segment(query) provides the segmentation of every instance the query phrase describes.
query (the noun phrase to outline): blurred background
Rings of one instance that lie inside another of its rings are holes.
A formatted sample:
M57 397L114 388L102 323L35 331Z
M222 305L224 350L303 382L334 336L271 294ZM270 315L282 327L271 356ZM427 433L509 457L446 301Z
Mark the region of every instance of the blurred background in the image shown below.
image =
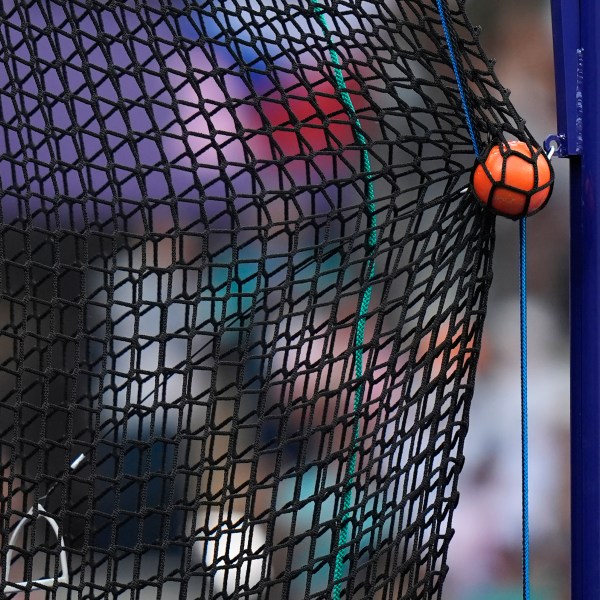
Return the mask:
M465 449L465 467L459 480L460 502L452 524L456 532L450 547L449 574L445 591L447 600L511 600L521 598L521 519L519 330L518 285L518 226L513 222L498 218L494 273L480 364ZM568 373L568 161L555 158L556 182L553 198L547 209L528 221L530 437L530 504L532 559L532 599L537 600L561 600L569 598L569 388ZM488 56L497 59L496 72L502 84L512 90L512 101L539 143L556 130L555 95L550 0L469 0L467 8L473 23L482 26L482 45Z
M521 598L521 479L518 266L518 225L498 218L493 283L465 451L466 461L459 483L461 499L453 521L454 535L448 560L450 569L444 592L444 600L516 600ZM529 277L530 487L533 600L567 600L569 596L569 490L568 255L568 162L555 158L556 182L553 199L547 208L529 222L528 273ZM469 0L466 5L473 23L482 26L481 43L487 54L497 60L496 71L501 83L512 90L512 101L539 143L556 131L550 0ZM127 377L109 382L114 398L103 398L103 417L109 424L129 414L122 401L125 388L143 404L156 386L155 372L159 354L152 337L158 321L158 305L165 304L165 292L169 297L169 325L182 335L190 328L187 308L190 283L176 271L174 275L167 269L174 260L171 246L155 244L153 270L162 273L160 279L150 272L140 278L135 292L152 298L138 322L142 344L132 339L128 323L135 308L131 269L142 264L140 248L125 248L115 260L115 306L113 312L115 338L113 372L125 374L136 359L138 378L133 392ZM194 120L197 92L185 83L177 83L186 121L205 135L201 119ZM168 438L176 427L179 407L163 415L163 407L155 413L154 435ZM108 269L95 269L93 302L102 309L90 317L100 331L106 301L100 298ZM231 511L230 555L246 553L234 527L243 521L243 508ZM221 120L219 130L224 139L232 138L236 128L224 108L213 108L213 117ZM203 136L195 137L209 172L220 159ZM210 386L206 371L199 371L188 393L206 402L202 395ZM162 398L177 398L183 383L174 377L167 386L162 382ZM221 106L221 90L209 81L202 93L216 107ZM223 157L232 164L241 161L238 145L223 143ZM174 346L168 357L177 365L186 360L187 349ZM193 239L181 250L184 261L192 261L198 249ZM161 461L153 453L148 460L159 471L164 470L167 452L161 446ZM227 391L228 373L222 373L222 405L236 394ZM176 167L182 155L175 142L166 150ZM251 273L239 274L248 295L256 281ZM216 305L226 293L225 276L214 291ZM340 127L335 136L346 142L352 138L351 128ZM166 212L153 227L168 230L170 213ZM213 196L225 196L218 177L211 183ZM179 169L181 196L191 193L184 186L186 167ZM143 461L132 454L130 469L132 478ZM138 441L144 441L149 435L139 416ZM259 526L254 526L256 549L265 543ZM103 352L88 350L96 362L92 365L98 372ZM275 362L276 375L284 379L285 361ZM189 223L197 219L194 202L189 202ZM118 441L124 433L114 426L107 431ZM121 502L135 506L137 495L123 496ZM261 564L248 577L253 585L260 576ZM336 353L340 355L350 342L341 337ZM128 226L134 231L136 210L132 207ZM221 524L210 522L206 527L215 535ZM169 194L153 181L153 194ZM185 68L170 57L173 73ZM230 408L227 403L218 418L225 421ZM247 92L231 87L229 94L242 96ZM339 382L344 376L339 369L330 375ZM171 113L167 109L159 117L170 123ZM204 553L214 553L215 542L210 541ZM220 579L216 586L228 591L228 583ZM22 502L20 495L13 495L13 507ZM106 507L115 501L111 495L105 495ZM297 482L289 478L290 497ZM227 448L216 445L215 454L224 453ZM181 520L181 529L196 527ZM204 421L206 414L195 415L196 422ZM238 478L247 479L246 471L239 471ZM0 499L8 495L8 488L1 490ZM143 347L145 364L138 355ZM88 395L92 399L97 392L92 388ZM308 103L298 101L297 110ZM131 534L123 528L123 538Z

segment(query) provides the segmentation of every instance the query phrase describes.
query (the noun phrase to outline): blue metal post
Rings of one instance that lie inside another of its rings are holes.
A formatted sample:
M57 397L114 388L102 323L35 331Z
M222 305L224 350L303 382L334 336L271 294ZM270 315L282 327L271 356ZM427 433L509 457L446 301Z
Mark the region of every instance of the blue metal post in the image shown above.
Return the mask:
M557 79L558 134L564 138L560 154L569 157L571 166L571 454L572 600L600 599L600 292L600 2L596 0L553 0L553 14Z

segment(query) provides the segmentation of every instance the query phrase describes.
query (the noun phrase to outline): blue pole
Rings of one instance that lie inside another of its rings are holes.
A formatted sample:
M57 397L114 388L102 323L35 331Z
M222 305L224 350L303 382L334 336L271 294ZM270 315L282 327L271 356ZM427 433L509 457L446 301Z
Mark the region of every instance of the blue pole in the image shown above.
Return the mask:
M582 103L581 157L571 159L572 198L571 203L571 310L572 400L571 417L572 487L572 600L600 598L600 323L598 311L600 306L600 214L598 203L600 188L600 120L599 116L600 90L598 83L600 60L600 5L597 0L581 0L581 54L580 83Z
M572 533L571 578L572 600L587 600L600 598L600 281L600 144L600 2L596 0L553 0L553 15L557 80L558 133L563 139L559 154L570 157L571 189L571 468L571 519Z

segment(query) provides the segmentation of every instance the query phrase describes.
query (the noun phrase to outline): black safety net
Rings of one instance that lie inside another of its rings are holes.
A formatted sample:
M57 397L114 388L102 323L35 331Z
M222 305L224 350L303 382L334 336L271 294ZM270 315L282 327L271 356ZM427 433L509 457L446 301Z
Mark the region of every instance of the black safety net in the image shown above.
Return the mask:
M491 274L494 216L472 197L469 181L475 158L464 106L481 147L498 138L531 140L481 48L462 2L427 0L3 0L0 13L0 597L19 599L424 599L441 598L474 379ZM453 69L447 39L452 39L458 68Z

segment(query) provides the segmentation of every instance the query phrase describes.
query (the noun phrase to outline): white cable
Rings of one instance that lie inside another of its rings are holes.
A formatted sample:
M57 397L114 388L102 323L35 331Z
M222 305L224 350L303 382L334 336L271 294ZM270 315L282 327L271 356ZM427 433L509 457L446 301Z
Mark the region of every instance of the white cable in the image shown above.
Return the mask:
M60 583L68 583L69 577L66 551L64 541L62 537L59 538L59 526L55 519L50 516L42 505L37 504L38 515L36 519L45 519L52 529L56 537L60 550L59 560L60 562L60 575L57 577L43 578L28 582L10 583L10 573L13 550L17 536L30 519L34 511L34 507L31 507L26 516L21 519L15 528L9 539L9 548L6 554L4 565L4 578L7 582L3 592L9 594L23 592L28 585L32 591L54 586Z

